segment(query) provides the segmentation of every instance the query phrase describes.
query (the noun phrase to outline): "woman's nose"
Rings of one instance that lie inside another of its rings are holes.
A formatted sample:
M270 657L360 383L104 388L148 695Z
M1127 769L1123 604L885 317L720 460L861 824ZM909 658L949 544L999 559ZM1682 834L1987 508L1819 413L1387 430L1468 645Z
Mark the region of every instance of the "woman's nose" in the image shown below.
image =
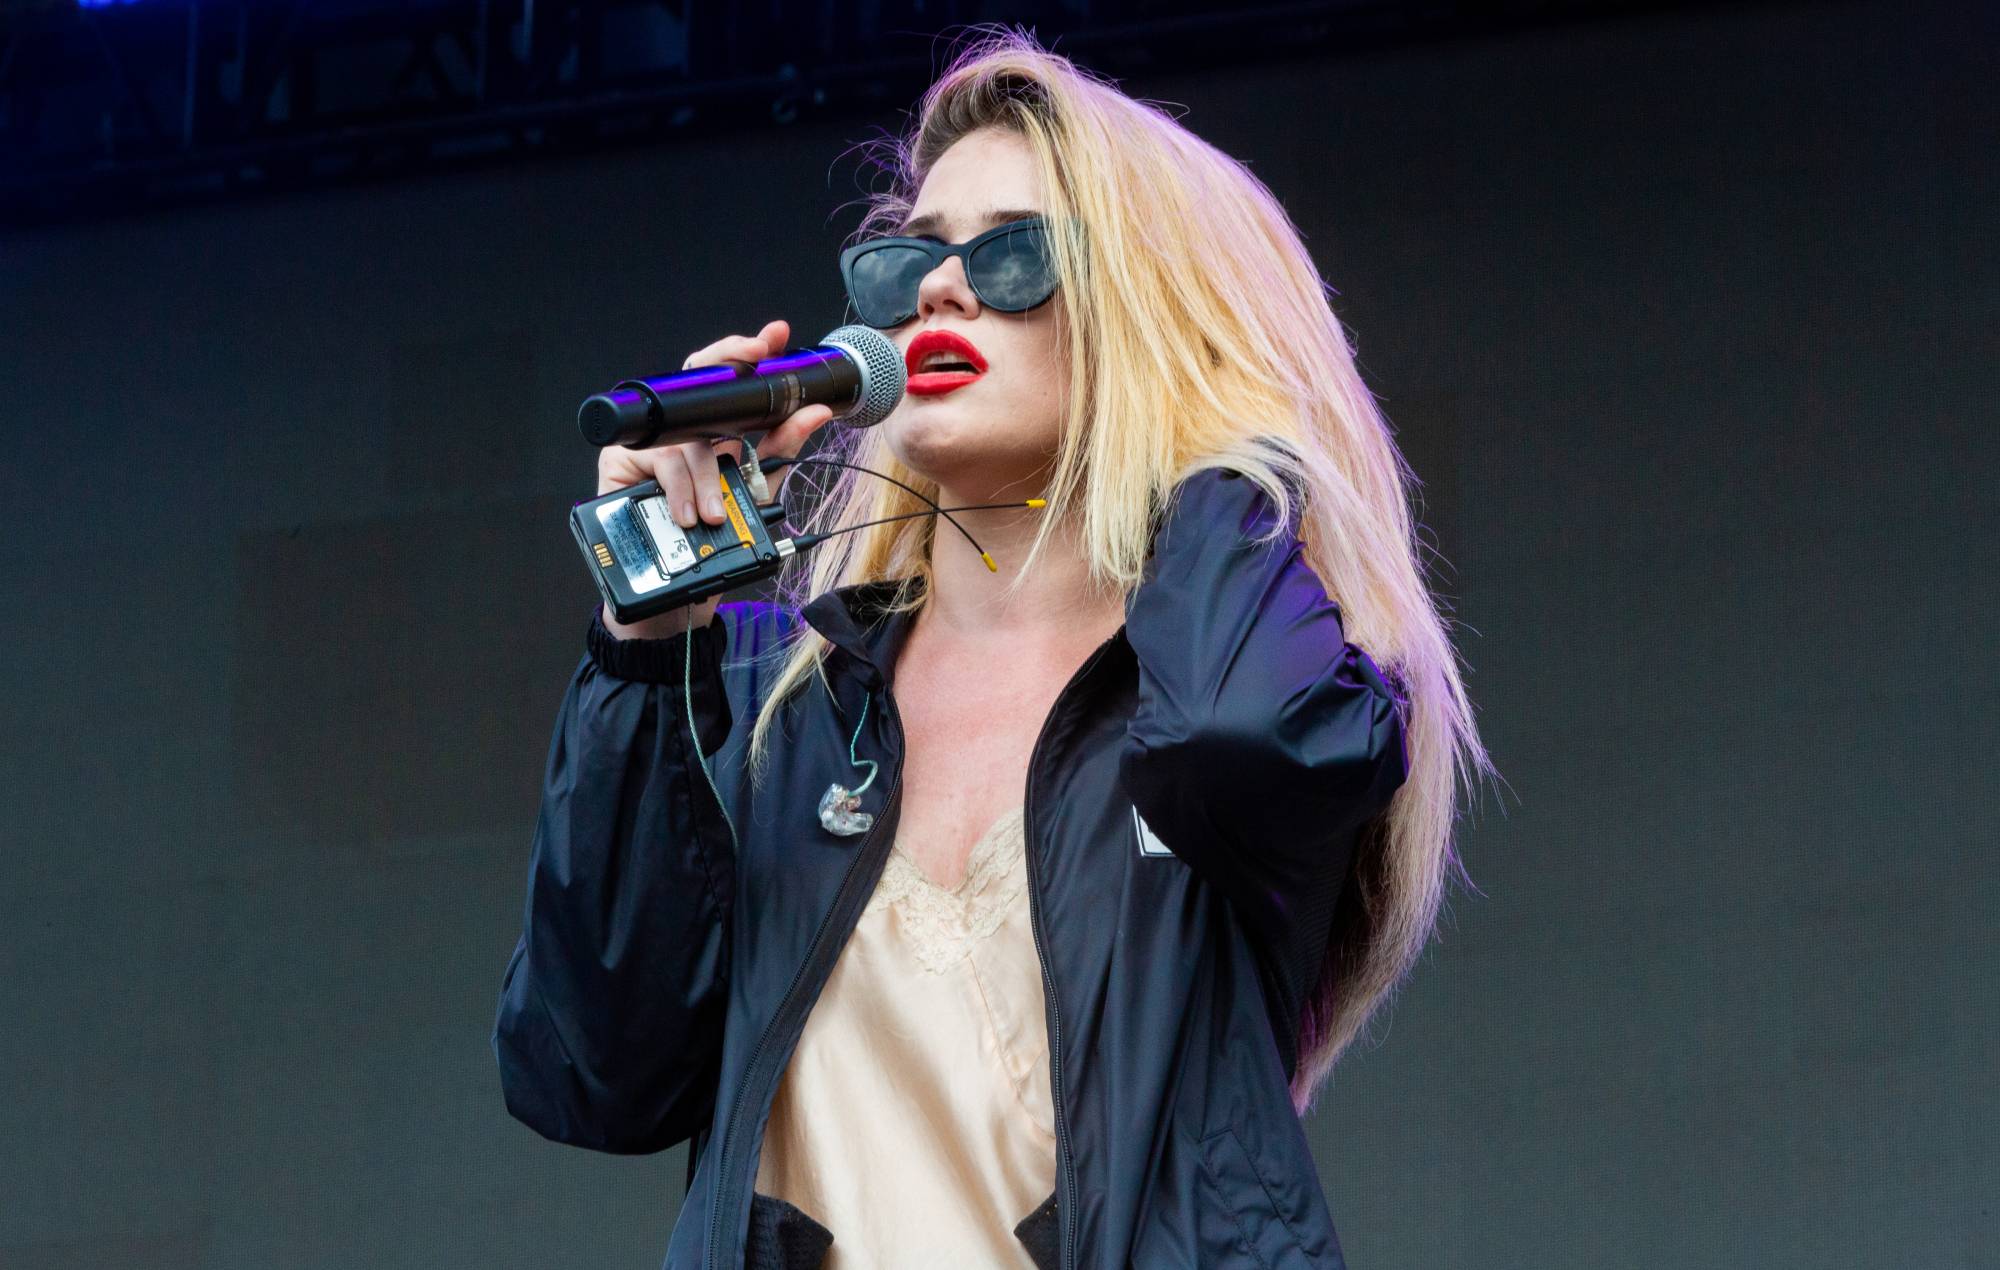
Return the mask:
M918 317L924 319L939 311L949 309L967 318L976 317L979 311L979 302L965 277L962 257L951 257L924 277L920 283Z

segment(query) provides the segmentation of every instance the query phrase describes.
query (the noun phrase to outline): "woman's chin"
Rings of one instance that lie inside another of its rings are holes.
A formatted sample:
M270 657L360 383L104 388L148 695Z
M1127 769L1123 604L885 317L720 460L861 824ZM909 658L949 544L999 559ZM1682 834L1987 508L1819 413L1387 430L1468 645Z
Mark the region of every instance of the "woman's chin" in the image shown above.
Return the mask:
M994 456L994 423L946 402L942 397L906 402L883 426L892 429L888 438L891 450L908 467L942 483L949 483L953 475L991 460Z
M1039 496L1058 442L1058 422L1052 418L1038 424L1033 413L1024 418L999 415L989 403L941 404L942 398L916 404L906 401L879 426L888 429L887 444L900 462L965 502L984 502Z

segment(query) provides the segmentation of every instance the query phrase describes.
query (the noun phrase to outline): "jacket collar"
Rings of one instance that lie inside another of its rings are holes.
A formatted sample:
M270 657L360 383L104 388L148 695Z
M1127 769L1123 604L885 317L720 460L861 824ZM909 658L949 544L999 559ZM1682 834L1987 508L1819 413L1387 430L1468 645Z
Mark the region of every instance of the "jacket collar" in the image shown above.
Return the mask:
M871 690L888 686L896 657L909 631L916 610L889 611L889 606L907 586L912 594L921 594L925 582L919 574L903 578L873 581L835 588L810 600L800 611L800 616L834 646L854 658L860 676Z

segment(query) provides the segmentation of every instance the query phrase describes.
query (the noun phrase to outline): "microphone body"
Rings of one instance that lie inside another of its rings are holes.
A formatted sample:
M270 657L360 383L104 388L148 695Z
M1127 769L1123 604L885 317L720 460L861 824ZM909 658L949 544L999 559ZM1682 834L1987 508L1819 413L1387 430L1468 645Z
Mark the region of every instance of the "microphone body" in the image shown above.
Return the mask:
M757 363L730 362L646 380L626 380L586 400L578 411L578 426L587 442L600 447L617 444L633 449L700 439L729 438L773 427L806 405L823 404L834 408L834 417L852 426L871 426L887 416L903 395L906 368L892 341L873 328L851 324L829 333L819 346L789 351Z

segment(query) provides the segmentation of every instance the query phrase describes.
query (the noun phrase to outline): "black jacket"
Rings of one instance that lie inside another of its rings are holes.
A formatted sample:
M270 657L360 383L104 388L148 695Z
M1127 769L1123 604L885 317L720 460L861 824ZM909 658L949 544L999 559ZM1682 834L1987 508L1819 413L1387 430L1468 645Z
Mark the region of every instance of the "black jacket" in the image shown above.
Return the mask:
M1342 1267L1338 1240L1289 1091L1301 1005L1314 984L1357 836L1406 778L1398 700L1367 654L1344 640L1339 615L1290 532L1263 549L1247 543L1273 513L1253 481L1209 469L1181 484L1120 630L1090 655L1052 705L1029 761L1024 804L1032 926L1044 976L1058 1163L1055 1192L1015 1230L1045 1267ZM509 1112L547 1137L602 1151L651 1153L693 1137L689 1191L669 1246L667 1270L816 1265L831 1236L797 1208L751 1190L772 1097L809 1012L878 879L896 828L903 742L890 675L911 615L880 613L894 581L821 594L796 614L828 639L831 693L813 681L786 701L763 785L753 787L743 759L750 725L797 617L767 602L723 604L709 626L670 640L615 640L594 616L552 738L531 862L524 932L506 970L494 1038ZM857 783L847 750L860 721L857 756L882 764L862 806L878 815L867 835L838 838L820 827L816 807L829 782ZM689 742L690 711L734 835Z

